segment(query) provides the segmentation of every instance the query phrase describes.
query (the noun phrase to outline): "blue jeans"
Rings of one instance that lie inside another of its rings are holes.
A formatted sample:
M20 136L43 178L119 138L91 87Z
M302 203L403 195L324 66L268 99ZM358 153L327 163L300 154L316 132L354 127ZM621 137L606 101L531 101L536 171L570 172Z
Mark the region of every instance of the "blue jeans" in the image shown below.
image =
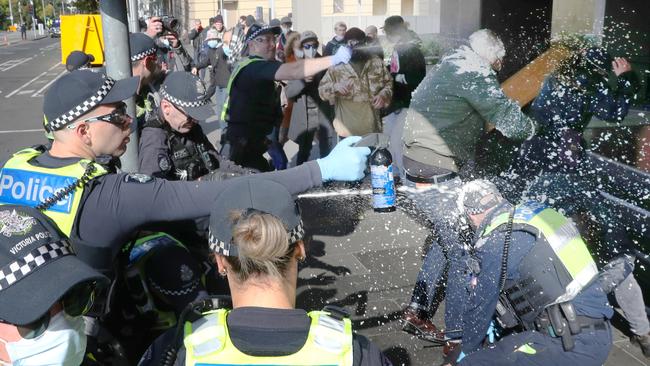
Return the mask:
M419 190L412 181L405 180L407 186L414 189L408 193L408 198L412 200L419 214L424 215L433 224L436 235L435 239L427 253L417 278L409 306L431 317L431 306L445 269L447 268L446 302L445 319L446 335L451 338L459 338L462 334L462 310L466 299L465 280L465 266L461 259L463 251L460 229L461 225L460 215L456 206L456 201L462 181L457 177L450 180Z

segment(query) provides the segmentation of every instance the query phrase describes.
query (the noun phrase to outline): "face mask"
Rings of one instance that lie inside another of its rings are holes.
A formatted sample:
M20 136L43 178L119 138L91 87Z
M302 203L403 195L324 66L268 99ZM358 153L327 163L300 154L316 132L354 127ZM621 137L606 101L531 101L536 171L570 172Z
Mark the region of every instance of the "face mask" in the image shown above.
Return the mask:
M230 49L229 45L223 45L222 47L224 54L228 57L230 57L232 53L231 49Z
M316 49L314 48L310 48L312 49L306 49L304 50L304 54L305 58L314 58L316 54Z
M50 365L76 366L80 365L84 357L86 346L86 336L84 332L85 326L83 317L69 317L62 311L52 317L48 326L44 333L33 339L24 339L14 342L10 342L0 339L4 344L13 366Z
M298 59L304 58L305 54L302 49L294 49L294 53L296 58L300 58Z
M282 32L285 36L290 30L290 28L286 27L281 27L282 31Z
M208 47L214 49L218 48L221 43L219 40L208 40L207 43Z
M168 48L170 47L170 43L168 39L164 38L162 38L160 39L161 43L165 46L164 47Z
M338 42L341 42L344 38L344 36L342 36L336 35L335 38Z

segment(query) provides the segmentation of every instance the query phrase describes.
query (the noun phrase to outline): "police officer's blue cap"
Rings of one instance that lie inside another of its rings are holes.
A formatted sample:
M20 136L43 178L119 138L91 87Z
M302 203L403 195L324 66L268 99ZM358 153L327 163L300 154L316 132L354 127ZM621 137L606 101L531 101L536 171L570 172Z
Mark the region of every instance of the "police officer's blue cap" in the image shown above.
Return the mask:
M70 53L66 59L66 70L71 71L86 68L88 68L92 62L94 62L95 58L92 54L88 54L77 50Z
M275 26L269 26L258 24L256 23L249 27L248 31L245 38L247 42L252 40L259 36L267 34L271 34L278 35L282 33L281 27Z
M237 246L233 242L232 231L234 223L232 217L233 211L245 215L255 212L267 213L276 217L283 223L289 235L290 244L303 239L305 233L303 223L301 219L299 207L290 193L286 188L277 182L252 177L238 180L237 184L231 185L218 195L215 200L215 204L211 212L209 228L209 244L212 251L225 256L238 256Z
M51 220L35 208L15 205L0 206L0 321L17 325L25 325L33 322L43 315L70 290L76 286L95 284L102 286L108 284L108 279L79 259L74 253L72 245Z
M132 62L140 60L157 52L157 48L153 39L144 33L129 33L130 55L130 59Z
M94 72L90 70L75 70L59 78L47 91L44 97L43 111L46 124L51 131L60 130L80 117L100 105L110 104L122 101L136 94L139 85L140 77L133 77L119 80L115 80L103 74Z
M159 92L163 98L182 110L195 120L204 121L210 117L215 115L214 107L211 102L204 84L200 78L188 72L182 71L177 71L167 74Z

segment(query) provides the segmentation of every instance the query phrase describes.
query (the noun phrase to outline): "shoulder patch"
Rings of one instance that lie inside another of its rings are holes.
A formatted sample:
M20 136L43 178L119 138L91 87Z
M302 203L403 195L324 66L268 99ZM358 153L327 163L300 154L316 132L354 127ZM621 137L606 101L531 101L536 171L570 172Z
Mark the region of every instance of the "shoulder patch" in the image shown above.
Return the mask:
M145 174L135 173L131 173L133 174L128 174L124 176L124 182L127 183L137 183L142 184L147 183L152 181L154 179L150 176Z

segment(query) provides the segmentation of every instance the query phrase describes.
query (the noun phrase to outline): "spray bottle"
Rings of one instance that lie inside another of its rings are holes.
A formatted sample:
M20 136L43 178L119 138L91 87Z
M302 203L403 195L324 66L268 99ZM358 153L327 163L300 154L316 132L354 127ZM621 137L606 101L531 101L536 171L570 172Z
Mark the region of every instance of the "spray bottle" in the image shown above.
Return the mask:
M393 175L392 156L388 150L389 140L387 136L379 133L372 133L363 137L355 146L366 146L372 148L373 151L369 159L370 170L373 201L373 208L375 212L390 212L395 211L396 195L395 185Z

